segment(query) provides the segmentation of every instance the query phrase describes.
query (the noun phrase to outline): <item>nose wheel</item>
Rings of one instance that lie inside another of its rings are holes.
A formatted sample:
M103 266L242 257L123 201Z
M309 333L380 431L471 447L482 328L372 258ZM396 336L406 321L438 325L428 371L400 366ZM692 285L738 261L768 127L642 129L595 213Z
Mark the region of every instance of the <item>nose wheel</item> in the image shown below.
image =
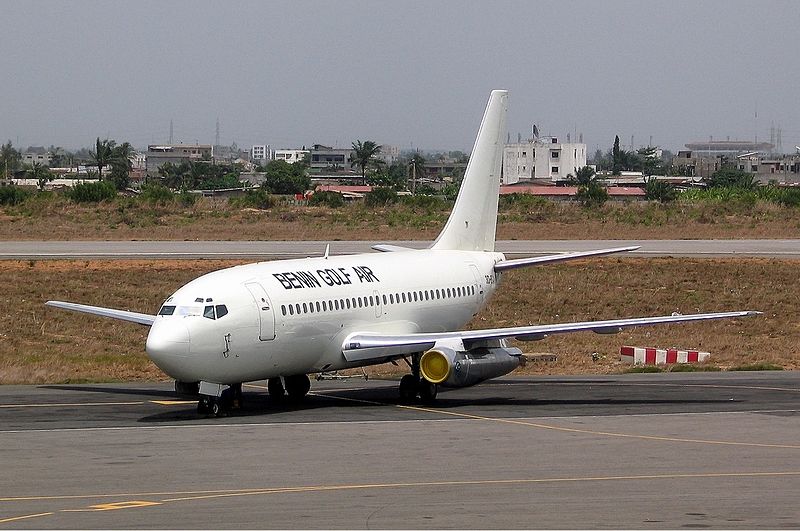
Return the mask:
M205 415L212 415L216 417L220 417L228 415L231 411L241 409L242 405L242 383L233 384L220 392L219 396L207 395L201 395L199 399L197 408L198 414Z

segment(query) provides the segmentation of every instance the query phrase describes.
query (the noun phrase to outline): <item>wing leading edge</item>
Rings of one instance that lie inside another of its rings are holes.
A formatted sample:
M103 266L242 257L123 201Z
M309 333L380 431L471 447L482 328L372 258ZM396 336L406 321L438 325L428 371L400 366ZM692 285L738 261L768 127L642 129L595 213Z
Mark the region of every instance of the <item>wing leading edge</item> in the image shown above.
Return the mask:
M45 305L68 310L127 321L143 325L150 326L154 323L156 316L147 314L122 310L58 301L47 301Z
M494 267L495 271L500 272L513 269L543 264L560 262L577 259L601 256L618 253L635 251L641 247L637 246L629 246L625 247L575 252L525 258L501 261L496 263Z
M346 360L350 362L399 357L432 348L439 341L460 341L464 343L465 348L470 348L470 344L491 340L515 338L524 341L544 339L547 335L583 331L590 331L603 334L616 333L628 327L720 319L758 315L762 312L750 311L727 312L631 318L625 319L568 323L452 332L393 335L383 335L371 333L353 333L345 339L342 349Z

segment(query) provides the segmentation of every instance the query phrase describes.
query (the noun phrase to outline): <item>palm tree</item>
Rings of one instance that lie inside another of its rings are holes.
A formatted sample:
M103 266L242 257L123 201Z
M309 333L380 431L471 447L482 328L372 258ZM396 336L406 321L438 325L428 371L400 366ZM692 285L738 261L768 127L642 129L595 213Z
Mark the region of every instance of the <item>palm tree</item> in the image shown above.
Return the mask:
M352 143L352 148L354 152L351 159L351 168L358 167L361 169L362 180L366 183L366 171L368 167L374 167L378 166L383 162L376 158L380 154L382 146L368 140L363 142L359 140Z
M113 151L116 145L115 141L106 139L102 141L97 137L95 150L91 154L92 159L98 167L99 180L103 179L102 171L103 167L109 165L114 155Z
M133 166L132 161L135 151L129 142L125 142L112 148L112 155L108 162L111 166L111 176L117 189L120 190L127 188L129 181L129 176Z

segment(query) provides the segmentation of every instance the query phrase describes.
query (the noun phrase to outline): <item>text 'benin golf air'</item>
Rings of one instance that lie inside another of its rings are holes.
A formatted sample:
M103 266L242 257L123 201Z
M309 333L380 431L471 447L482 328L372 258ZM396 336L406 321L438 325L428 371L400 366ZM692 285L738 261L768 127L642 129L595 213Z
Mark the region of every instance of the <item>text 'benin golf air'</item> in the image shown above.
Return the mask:
M308 374L377 364L404 358L412 371L400 380L400 394L403 400L434 400L439 386L464 387L511 372L524 360L520 350L506 345L506 339L536 340L552 334L589 330L599 333L615 333L626 327L747 316L758 312L744 311L625 319L465 331L461 328L480 311L495 291L504 270L628 251L637 247L628 247L510 260L494 250L501 163L508 99L508 91L496 90L491 93L457 200L445 227L429 249L415 250L386 245L375 246L377 253L285 260L239 266L208 273L184 285L165 301L156 315L55 301L46 302L51 306L150 325L145 351L164 372L176 379L177 392L200 392L198 411L219 414L240 403L242 382L267 379L270 396L302 398L310 389Z

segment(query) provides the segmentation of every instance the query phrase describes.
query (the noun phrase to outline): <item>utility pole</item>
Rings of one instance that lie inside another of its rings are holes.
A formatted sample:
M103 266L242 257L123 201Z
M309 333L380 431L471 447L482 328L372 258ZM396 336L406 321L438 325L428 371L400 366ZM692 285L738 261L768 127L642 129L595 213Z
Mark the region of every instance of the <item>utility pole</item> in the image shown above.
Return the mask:
M171 118L170 123L169 142L170 145L174 144L173 143L173 121Z

